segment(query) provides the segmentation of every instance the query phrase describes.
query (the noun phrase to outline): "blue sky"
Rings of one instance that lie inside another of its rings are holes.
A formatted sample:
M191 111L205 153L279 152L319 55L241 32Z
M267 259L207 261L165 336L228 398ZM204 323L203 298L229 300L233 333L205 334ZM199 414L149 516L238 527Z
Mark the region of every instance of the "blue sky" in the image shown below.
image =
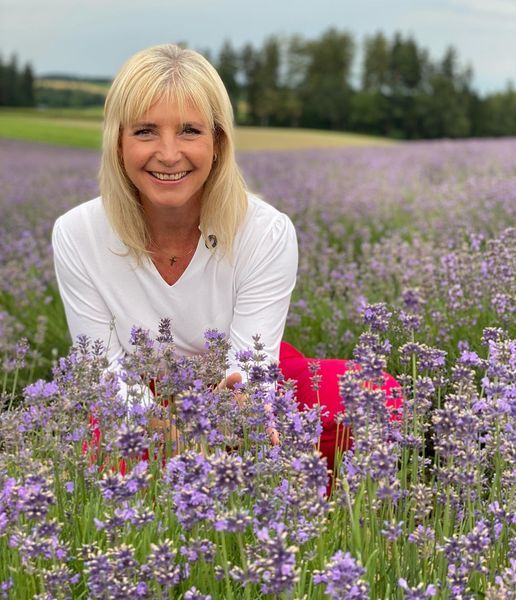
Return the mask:
M391 37L395 31L413 35L419 45L427 49L434 60L440 58L447 46L452 45L458 50L461 63L473 66L475 88L481 92L500 91L512 80L516 85L516 0L299 0L0 0L0 52L4 59L16 52L21 63L30 61L38 75L54 72L93 76L112 77L127 58L139 49L159 43L181 41L198 50L208 48L216 53L225 39L230 39L237 48L249 41L258 47L269 34L289 35L297 33L307 38L318 36L330 26L353 33L359 50L365 36L381 31ZM360 70L360 55L357 51L356 73Z

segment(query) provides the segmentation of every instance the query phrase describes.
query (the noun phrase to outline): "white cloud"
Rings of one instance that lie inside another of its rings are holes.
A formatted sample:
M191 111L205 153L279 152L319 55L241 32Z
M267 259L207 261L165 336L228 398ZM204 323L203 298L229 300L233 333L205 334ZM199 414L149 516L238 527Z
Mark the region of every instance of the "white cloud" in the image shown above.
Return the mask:
M499 19L516 18L516 2L513 0L449 0L451 5L454 5L462 10L469 12L478 16Z

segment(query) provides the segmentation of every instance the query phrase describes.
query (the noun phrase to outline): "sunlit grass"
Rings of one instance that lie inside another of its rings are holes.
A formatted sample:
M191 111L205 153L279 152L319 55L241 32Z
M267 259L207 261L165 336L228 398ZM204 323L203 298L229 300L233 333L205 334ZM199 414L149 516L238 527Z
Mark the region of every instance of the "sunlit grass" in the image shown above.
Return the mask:
M317 130L279 128L239 127L236 132L236 141L237 149L241 151L282 150L289 150L315 148L325 148L351 146L382 145L394 143L384 138L349 133Z
M49 112L33 110L13 110L5 109L0 111L0 137L53 144L58 145L100 149L101 143L101 119L78 118L73 112L68 117L61 113L57 113L63 115L58 117L54 111Z
M69 90L80 91L92 94L107 95L110 85L109 83L96 83L88 81L60 80L43 78L36 80L35 85L36 88L48 88L56 90Z

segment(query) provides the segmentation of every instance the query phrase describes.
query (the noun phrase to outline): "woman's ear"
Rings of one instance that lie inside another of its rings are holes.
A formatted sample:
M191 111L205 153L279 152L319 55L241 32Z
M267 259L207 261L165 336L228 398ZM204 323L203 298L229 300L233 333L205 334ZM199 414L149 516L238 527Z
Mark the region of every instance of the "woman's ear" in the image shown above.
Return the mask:
M118 140L117 145L117 154L120 164L124 170L125 172L124 159L123 161L122 140L122 134L123 130L121 125L119 128Z
M223 138L223 133L219 125L216 124L214 128L213 137L213 163L217 162L221 152L221 146Z

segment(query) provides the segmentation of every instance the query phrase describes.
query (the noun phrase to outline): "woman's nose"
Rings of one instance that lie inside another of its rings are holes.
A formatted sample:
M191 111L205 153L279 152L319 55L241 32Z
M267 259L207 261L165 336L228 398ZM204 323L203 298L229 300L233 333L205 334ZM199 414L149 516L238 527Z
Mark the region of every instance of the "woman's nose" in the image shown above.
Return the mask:
M180 145L179 141L175 135L161 135L159 141L158 150L157 148L156 157L163 163L173 163L180 159L181 155Z

